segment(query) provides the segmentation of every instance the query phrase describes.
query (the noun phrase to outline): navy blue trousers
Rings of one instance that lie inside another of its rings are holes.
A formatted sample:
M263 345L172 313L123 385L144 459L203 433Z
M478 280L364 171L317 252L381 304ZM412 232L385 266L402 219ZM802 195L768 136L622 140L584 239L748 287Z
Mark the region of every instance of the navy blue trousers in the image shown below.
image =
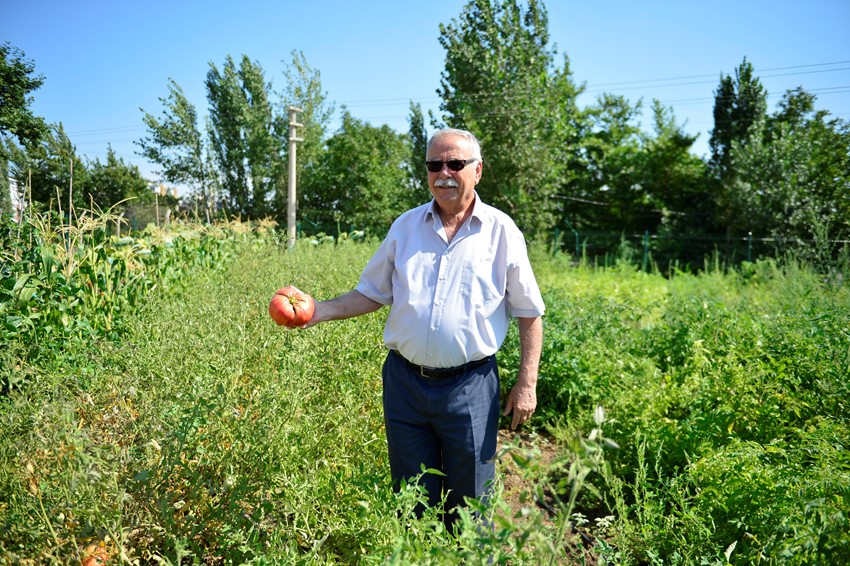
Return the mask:
M409 481L420 474L422 466L439 470L446 475L426 474L420 480L427 492L429 505L436 507L446 493L446 523L451 525L453 508L464 504L464 496L485 500L495 473L495 459L500 408L498 367L494 355L490 362L448 378L430 379L420 377L397 353L390 351L383 366L383 403L391 473L396 490L404 479Z

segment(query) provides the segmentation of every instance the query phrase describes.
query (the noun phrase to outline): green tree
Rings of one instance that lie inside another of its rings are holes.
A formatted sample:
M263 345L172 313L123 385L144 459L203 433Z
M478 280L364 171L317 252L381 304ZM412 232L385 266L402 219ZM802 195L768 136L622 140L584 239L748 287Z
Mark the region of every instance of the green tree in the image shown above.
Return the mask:
M808 93L801 86L787 91L778 105L777 110L768 124L769 126L775 124L787 124L792 126L796 126L802 124L814 113L816 99L815 95Z
M753 65L745 59L735 72L735 78L721 74L720 84L715 94L714 117L714 127L710 135L709 144L711 149L710 170L712 174L711 184L712 200L716 206L715 224L732 236L736 215L740 212L735 202L740 199L735 193L740 184L735 181L736 171L732 162L732 152L735 145L741 146L756 138L750 135L752 129L758 124L764 124L766 109L766 92L754 73Z
M580 132L577 155L572 159L573 176L566 185L564 193L564 213L574 228L583 231L633 232L644 230L647 220L648 208L640 182L639 161L642 137L636 121L640 111L640 103L633 106L624 97L604 94L599 97L594 105L587 109L585 119Z
M745 59L735 72L735 78L721 74L720 85L715 93L714 118L714 127L710 136L709 143L711 150L711 164L715 175L722 183L729 182L734 172L730 167L732 146L734 142L745 143L753 126L764 118L766 111L766 91L756 76L752 64Z
M383 235L396 217L406 209L406 203L410 202L411 183L405 166L409 153L406 137L395 132L388 126L375 127L353 117L344 109L341 129L328 140L323 158L302 182L302 218L311 229L332 233L338 228L344 232L350 228L367 230L374 234ZM428 200L427 195L422 195L421 203Z
M707 167L705 161L691 152L698 135L687 135L676 122L672 110L654 99L653 108L654 136L646 136L640 153L639 170L639 183L650 212L659 215L659 225L644 227L660 236L655 249L655 259L661 262L676 260L686 264L701 265L703 259L711 250L706 237L712 232L713 208L707 182Z
M429 191L427 171L424 166L427 149L428 136L425 127L425 119L419 104L410 102L410 114L408 119L409 127L409 154L408 169L412 185L411 195L416 199L408 204L415 206L416 202L427 197Z
M0 134L14 136L21 145L31 145L36 143L46 134L48 129L43 118L35 116L30 108L33 98L30 94L42 86L44 79L42 75L34 75L35 67L33 63L25 58L24 52L7 42L0 46Z
M61 123L50 127L48 135L44 136L38 144L12 156L10 172L20 186L26 186L31 180L30 191L32 201L42 208L61 209L67 217L70 205L78 209L88 208L89 204L88 196L89 186L88 173L84 163L77 155L75 147L66 134Z
M799 88L786 92L775 114L756 124L747 142L734 144L731 154L736 174L730 191L731 229L735 232L777 237L787 245L788 241L847 237L850 233L850 159L850 124L830 116L827 112L814 110L815 97Z
M92 200L102 211L127 199L137 199L144 202L153 200L153 194L148 188L147 182L141 175L137 166L125 163L123 159L117 157L110 145L107 154L106 162L102 164L98 158L88 166L89 178L89 194Z
M168 87L169 93L168 97L159 99L163 105L162 117L158 118L144 111L143 123L148 127L148 135L135 143L142 149L137 154L162 167L158 173L165 181L187 186L199 195L196 201L200 203L204 210L206 219L209 223L211 210L215 204L211 189L213 185L211 169L206 160L207 149L204 138L198 127L198 118L195 106L188 101L183 90L173 79L169 79Z
M440 90L442 118L447 125L469 129L481 139L484 155L484 173L478 189L483 198L511 215L521 228L531 235L541 234L553 227L558 207L554 198L563 181L564 142L576 128L572 123L576 118L575 101L581 90L573 83L567 57L559 69L555 64L556 50L549 47L548 15L542 1L530 0L524 9L517 0L471 0L458 18L440 28L440 42L447 52Z
M49 132L43 118L34 116L30 108L33 98L30 94L43 84L44 79L42 75L34 75L35 68L34 63L25 58L24 52L7 42L0 46L0 214L7 213L12 210L12 204L8 179L14 175L14 166L10 167L10 161L13 153L20 154L13 146L12 138L25 147L35 146ZM19 191L25 185L19 184Z
M208 133L220 183L225 193L229 214L260 218L272 213L272 201L280 172L281 152L281 141L276 134L273 112L269 97L271 85L266 82L261 66L243 55L239 67L229 55L221 71L211 62L206 81L209 106Z
M313 170L323 157L328 126L335 110L334 104L328 100L327 94L322 88L320 72L310 67L303 53L293 49L290 63L284 67L285 86L280 93L280 105L276 122L276 130L284 149L283 153L288 161L289 113L290 106L300 109L297 118L302 127L297 128L298 137L302 139L297 146L296 178L301 180ZM283 160L275 197L275 215L279 222L286 221L288 190L288 176L287 161ZM299 201L303 200L299 191Z

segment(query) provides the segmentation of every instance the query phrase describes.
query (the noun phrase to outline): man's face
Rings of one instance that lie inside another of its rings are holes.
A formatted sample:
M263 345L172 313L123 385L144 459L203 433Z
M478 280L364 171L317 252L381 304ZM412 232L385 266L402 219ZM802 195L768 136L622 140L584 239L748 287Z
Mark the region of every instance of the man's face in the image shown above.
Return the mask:
M428 182L430 190L440 210L449 214L459 214L464 211L470 206L474 199L474 189L481 177L482 165L481 161L476 161L467 165L459 171L453 171L445 163L439 172L428 172ZM443 135L434 140L427 154L426 161L434 161L467 160L473 157L473 150L471 144L464 138L453 135Z

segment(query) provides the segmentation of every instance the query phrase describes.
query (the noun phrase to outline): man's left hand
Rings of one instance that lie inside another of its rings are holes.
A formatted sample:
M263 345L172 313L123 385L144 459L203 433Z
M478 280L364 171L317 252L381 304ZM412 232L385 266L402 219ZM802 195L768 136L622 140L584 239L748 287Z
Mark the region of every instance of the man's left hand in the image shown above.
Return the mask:
M535 386L517 382L513 387L508 395L503 413L505 416L513 412L511 429L515 430L518 425L523 424L528 421L535 410L537 402Z

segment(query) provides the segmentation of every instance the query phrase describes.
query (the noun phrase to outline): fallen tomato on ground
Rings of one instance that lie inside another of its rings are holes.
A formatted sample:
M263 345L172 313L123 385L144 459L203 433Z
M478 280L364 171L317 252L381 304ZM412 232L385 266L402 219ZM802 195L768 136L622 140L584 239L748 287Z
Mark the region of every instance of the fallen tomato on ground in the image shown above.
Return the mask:
M310 295L303 292L293 286L288 286L277 290L270 302L269 307L269 313L272 319L279 325L293 328L302 326L311 320L315 311L315 301Z

